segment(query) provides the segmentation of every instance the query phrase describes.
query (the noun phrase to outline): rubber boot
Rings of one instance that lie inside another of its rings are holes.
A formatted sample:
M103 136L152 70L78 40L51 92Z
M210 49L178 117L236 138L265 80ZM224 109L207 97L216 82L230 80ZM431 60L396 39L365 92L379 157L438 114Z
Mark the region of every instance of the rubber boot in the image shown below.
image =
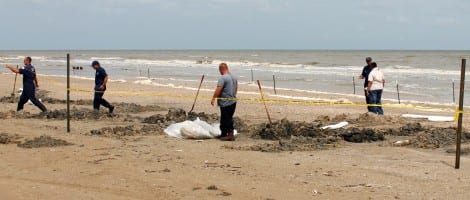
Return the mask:
M234 141L235 139L234 135L234 131L232 130L230 130L227 132L227 136L219 138L221 139L219 140L226 141Z

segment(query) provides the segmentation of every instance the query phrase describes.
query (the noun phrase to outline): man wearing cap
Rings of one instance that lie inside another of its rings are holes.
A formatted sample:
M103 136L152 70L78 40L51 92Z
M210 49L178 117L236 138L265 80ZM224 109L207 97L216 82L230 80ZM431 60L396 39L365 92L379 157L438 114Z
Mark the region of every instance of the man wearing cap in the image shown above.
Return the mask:
M19 111L23 110L24 106L28 101L29 100L43 112L47 111L47 108L35 97L36 89L39 86L36 73L35 67L31 65L32 59L31 57L26 57L24 60L24 67L20 69L17 69L16 67L6 64L6 68L10 69L12 72L23 75L23 90L18 103L17 110L18 111Z
M221 75L222 75L218 81L216 90L215 91L211 103L214 107L216 99L221 112L220 125L221 134L218 138L223 141L235 141L234 133L233 116L235 112L236 106L236 96L238 88L238 82L237 77L230 73L227 63L221 63L219 66L219 71Z
M369 81L368 80L369 75L372 70L371 63L372 63L372 59L371 57L367 57L366 60L367 65L363 67L363 69L361 75L358 77L361 79L365 79L364 83L364 87L366 103L367 104L369 105L370 103L369 98L367 94L367 90ZM368 111L371 112L372 112L372 108L371 106L367 106Z
M106 89L106 85L108 81L108 76L104 68L103 69L98 61L93 61L91 65L96 71L95 76L95 81L93 107L95 112L99 112L100 106L101 105L109 109L109 113L112 114L114 110L114 106L113 106L103 98L104 93Z

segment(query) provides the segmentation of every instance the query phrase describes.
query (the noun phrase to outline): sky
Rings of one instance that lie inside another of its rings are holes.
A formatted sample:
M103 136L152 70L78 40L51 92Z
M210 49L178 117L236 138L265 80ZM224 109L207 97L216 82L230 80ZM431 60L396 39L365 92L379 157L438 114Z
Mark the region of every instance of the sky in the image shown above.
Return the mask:
M0 0L0 50L61 50L94 49L272 49L354 49L435 50L470 50L470 1L466 0L288 0Z

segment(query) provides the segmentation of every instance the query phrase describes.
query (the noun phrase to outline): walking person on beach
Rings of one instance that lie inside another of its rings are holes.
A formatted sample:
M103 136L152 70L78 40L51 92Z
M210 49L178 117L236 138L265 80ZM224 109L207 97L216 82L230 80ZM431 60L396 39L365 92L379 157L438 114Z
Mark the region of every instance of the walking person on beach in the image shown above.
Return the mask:
M370 103L367 93L367 89L369 81L368 80L369 75L372 70L371 66L370 66L372 62L372 58L370 57L366 57L366 61L367 65L363 67L361 75L358 77L361 79L365 79L364 82L364 92L366 101L366 105L367 103L369 105ZM371 106L368 106L367 105L368 112L372 112Z
M211 101L211 105L214 106L217 99L217 104L220 108L221 115L220 120L220 126L221 134L218 138L223 141L235 141L234 133L233 116L235 112L236 108L236 96L238 88L238 81L237 77L230 73L227 63L221 63L219 66L219 71L221 75L222 75L218 81L216 90Z
M371 108L371 112L372 112L379 115L383 115L385 113L384 112L381 106L381 99L385 82L384 78L384 74L380 71L375 62L371 63L372 70L369 75L368 78L368 85L367 89L366 94L369 98L369 100L370 104L374 104Z
M98 113L101 105L109 109L109 113L112 114L114 110L115 107L110 104L109 102L104 99L102 99L106 89L106 85L108 81L108 75L105 70L105 69L101 67L100 63L97 61L93 61L91 65L96 71L95 76L95 81L93 107L95 112Z
M36 88L39 88L39 86L36 72L35 67L31 65L32 61L32 57L26 57L24 60L24 67L19 69L13 66L6 64L6 68L10 69L12 72L23 75L23 90L18 103L17 110L18 111L19 111L23 110L24 106L28 101L29 100L43 112L47 111L47 109L36 97Z

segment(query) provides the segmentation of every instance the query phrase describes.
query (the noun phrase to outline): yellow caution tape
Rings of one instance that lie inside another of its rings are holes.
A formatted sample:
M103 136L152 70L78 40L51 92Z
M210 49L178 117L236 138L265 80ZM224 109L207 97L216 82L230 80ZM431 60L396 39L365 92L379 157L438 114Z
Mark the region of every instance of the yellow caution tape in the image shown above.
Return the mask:
M387 104L378 105L376 104L369 104L348 102L332 101L324 101L302 100L293 100L271 99L251 98L216 98L219 100L223 100L227 101L232 100L259 103L274 103L289 104L312 105L336 105L356 107L379 106L390 108L400 108L421 110L428 111L434 111L439 108L441 111L451 109L448 107L437 107L423 106L409 105ZM179 95L164 93L133 92L125 91L108 91L105 93L111 94L141 96L169 97L176 98L186 98L191 99L195 96L183 95ZM70 88L69 91L80 92L92 93L99 92L105 92L103 91L99 91L91 90L76 88ZM460 113L464 114L464 112L456 109L454 113L454 119L457 119ZM211 96L200 96L203 98L211 99Z

